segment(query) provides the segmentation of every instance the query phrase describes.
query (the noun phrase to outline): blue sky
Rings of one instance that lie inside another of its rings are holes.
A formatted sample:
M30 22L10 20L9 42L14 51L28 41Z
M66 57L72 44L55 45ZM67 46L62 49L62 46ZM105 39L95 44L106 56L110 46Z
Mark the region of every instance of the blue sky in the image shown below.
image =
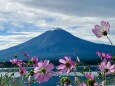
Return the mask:
M68 31L74 35L83 39L98 43L102 43L109 44L108 39L107 41L105 37L99 39L95 37L96 36L92 33L92 29L95 24L100 24L101 19L102 20L109 21L111 25L109 36L112 40L115 45L115 10L114 12L115 7L114 2L115 4L115 0L0 0L0 50L4 49L17 45L26 41L41 34L42 33L48 30L52 30L54 28L59 27L64 29Z

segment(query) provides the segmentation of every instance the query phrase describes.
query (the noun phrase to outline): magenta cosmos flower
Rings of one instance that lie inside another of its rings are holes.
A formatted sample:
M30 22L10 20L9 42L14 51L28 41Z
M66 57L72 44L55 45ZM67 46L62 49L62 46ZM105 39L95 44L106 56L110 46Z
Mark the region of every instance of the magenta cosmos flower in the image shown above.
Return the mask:
M23 76L27 73L29 72L27 72L25 67L19 67L19 71L21 76Z
M17 64L17 61L19 60L15 59L10 59L10 62L13 64Z
M20 67L25 64L22 60L17 60L17 63L16 64Z
M112 56L110 54L102 53L98 51L96 52L99 57L101 57L101 59L112 59Z
M64 59L60 59L59 62L62 63L58 66L57 67L58 70L62 70L59 72L66 73L64 72L70 73L73 68L74 68L74 61L72 61L72 59L68 57L64 57Z
M80 83L79 86L86 86L88 85L84 83Z
M34 58L33 56L31 60L33 64L33 67L37 67L38 65L38 58L34 56Z
M46 60L38 62L38 67L35 67L34 70L34 79L39 83L43 83L41 82L47 81L50 79L48 78L53 76L53 72L52 69L54 69L54 65L51 63L49 63L49 60Z
M87 77L89 79L93 80L94 79L94 75L88 72L89 73L85 73L85 77Z
M80 83L79 86L90 86L90 85L88 85L84 83ZM94 85L93 86L99 86L98 83L94 83ZM91 86L92 86L92 85Z
M109 31L110 26L109 22L101 21L101 27L100 25L96 25L95 24L94 29L92 29L92 32L99 38L103 36L107 36L107 34Z
M98 86L98 84L94 79L94 75L89 72L87 73L85 73L85 77L89 79L87 83L90 85L88 86L92 85L90 86Z
M20 67L21 66L24 64L25 64L22 60L14 59L10 59L10 62L13 64L15 64Z
M102 61L100 65L98 65L98 66L101 71L106 73L107 74L115 73L115 65L113 64L112 66L110 61L107 61L109 62L103 61L103 62Z
M22 52L22 53L25 57L30 58L30 57L26 52Z

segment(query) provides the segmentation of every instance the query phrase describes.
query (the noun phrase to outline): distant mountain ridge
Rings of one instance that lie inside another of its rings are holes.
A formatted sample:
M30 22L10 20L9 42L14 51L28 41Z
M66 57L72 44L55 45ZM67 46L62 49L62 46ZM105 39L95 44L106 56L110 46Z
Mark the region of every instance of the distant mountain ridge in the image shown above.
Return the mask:
M58 60L58 59L63 57L64 56L70 56L75 59L78 55L79 56L81 60L88 62L97 61L99 60L99 57L97 57L96 52L96 51L100 51L104 52L111 53L112 47L113 46L102 44L98 44L87 41L74 36L68 32L60 28L58 28L54 30L47 31L44 33L30 40L16 46L0 51L0 60L3 61L9 61L9 59L13 58L14 55L18 55L19 58L23 60L28 60L22 54L23 51L27 52L30 56L38 56L39 59L43 59Z

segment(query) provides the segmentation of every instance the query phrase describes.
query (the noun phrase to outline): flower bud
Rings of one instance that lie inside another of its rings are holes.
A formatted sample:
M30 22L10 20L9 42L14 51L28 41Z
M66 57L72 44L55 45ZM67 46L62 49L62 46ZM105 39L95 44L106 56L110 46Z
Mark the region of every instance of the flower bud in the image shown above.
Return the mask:
M88 80L87 82L89 86L93 86L95 82L95 80Z

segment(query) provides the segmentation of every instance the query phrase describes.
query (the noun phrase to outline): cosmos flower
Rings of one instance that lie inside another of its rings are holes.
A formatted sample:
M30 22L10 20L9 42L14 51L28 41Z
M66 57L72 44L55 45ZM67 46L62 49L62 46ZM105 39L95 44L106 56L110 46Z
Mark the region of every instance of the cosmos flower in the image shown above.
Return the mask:
M73 69L75 64L74 65L74 61L72 61L72 59L68 57L64 57L64 59L59 59L59 62L62 63L58 66L57 67L58 70L61 70L62 73L67 73L65 72L70 73L72 69Z
M94 86L98 86L100 85L96 82L95 81Z
M53 76L52 68L53 69L54 69L54 65L51 63L49 63L49 60L46 60L38 62L38 67L35 67L34 70L34 79L39 83L43 83L41 82L47 81L50 79L48 78Z
M37 67L38 65L38 58L34 56L34 58L33 56L31 60L33 64L33 67Z
M19 71L21 76L23 76L27 73L29 72L27 72L25 67L19 67Z
M92 28L92 32L99 38L103 36L107 36L107 35L109 31L110 26L109 22L101 21L101 26L99 25L95 25L93 30Z
M10 59L10 62L13 64L15 64L20 67L21 66L24 64L25 64L22 60L14 59Z
M102 61L100 65L98 65L98 66L101 71L106 73L107 74L115 73L115 65L113 64L112 66L110 61L107 61L109 62L103 61L103 62Z
M18 59L10 59L10 62L13 64L17 64Z
M25 57L30 58L30 57L26 52L22 52L22 53Z
M89 72L84 74L86 75L85 76L88 80L87 79L88 86L98 86L98 84L94 79L94 75Z
M112 56L109 54L103 53L105 52L102 53L98 51L96 52L99 57L101 57L101 59L108 59L106 60L112 59Z
M89 79L93 80L94 79L94 75L89 72L87 73L85 73L85 77L87 77Z
M16 64L20 67L25 64L22 60L17 60L17 63Z
M67 83L64 83L64 86L67 86Z
M80 83L79 86L86 86L88 85L84 83Z

